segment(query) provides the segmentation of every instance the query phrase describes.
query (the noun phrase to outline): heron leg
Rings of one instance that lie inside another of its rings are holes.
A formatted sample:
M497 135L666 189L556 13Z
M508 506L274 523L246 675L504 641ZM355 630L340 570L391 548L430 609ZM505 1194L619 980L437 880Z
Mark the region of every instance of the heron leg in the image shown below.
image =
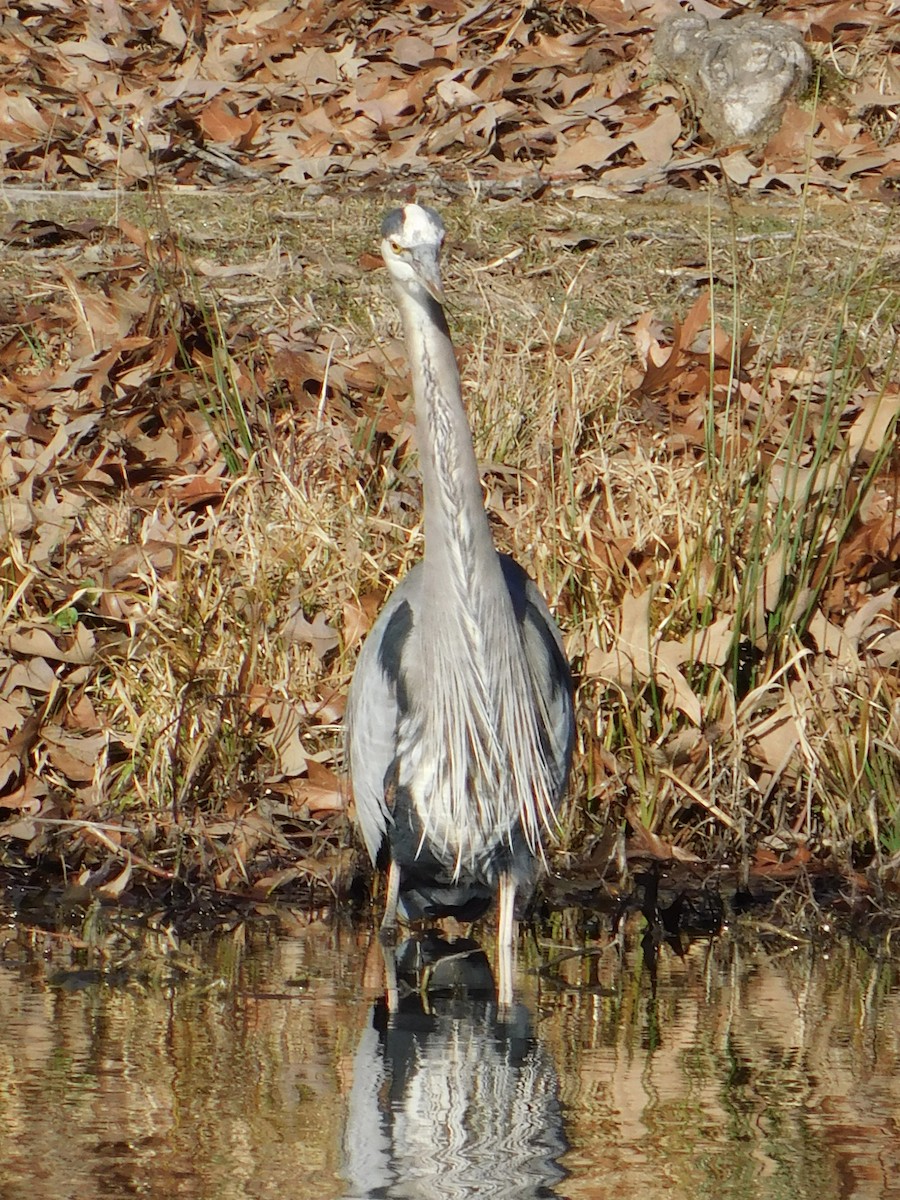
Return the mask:
M395 933L397 921L397 914L400 886L400 868L396 861L392 859L389 870L387 884L384 914L382 919L380 936L382 941L393 940Z
M498 948L498 1002L501 1007L510 1007L513 998L514 950L516 928L515 911L516 882L511 874L505 873L500 877L499 890L499 915L497 940Z
M399 1012L399 994L398 975L395 949L392 945L388 945L383 942L381 946L385 970L385 983L387 1007L389 1014L395 1014Z
M515 900L517 888L516 882L511 874L505 873L500 876L499 887L499 911L498 944L513 946L516 931L515 912Z

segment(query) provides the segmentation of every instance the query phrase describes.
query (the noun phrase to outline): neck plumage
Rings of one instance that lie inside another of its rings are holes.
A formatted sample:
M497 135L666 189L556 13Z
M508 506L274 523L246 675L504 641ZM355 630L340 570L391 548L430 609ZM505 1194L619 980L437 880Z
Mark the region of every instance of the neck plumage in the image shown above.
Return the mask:
M442 307L421 288L413 296L399 289L412 376L423 483L425 520L424 601L415 618L421 623L422 670L430 688L419 713L419 744L434 750L425 770L411 764L409 784L430 842L455 862L456 870L485 858L501 841L511 846L518 827L536 854L542 830L553 826L554 782L541 731L546 724L538 703L509 592L485 513L471 433L462 402L459 375Z
M424 496L426 590L439 597L443 612L452 596L474 598L474 594L507 596L502 574L485 510L471 432L462 402L459 374L443 308L421 288L416 297L400 293L412 378Z

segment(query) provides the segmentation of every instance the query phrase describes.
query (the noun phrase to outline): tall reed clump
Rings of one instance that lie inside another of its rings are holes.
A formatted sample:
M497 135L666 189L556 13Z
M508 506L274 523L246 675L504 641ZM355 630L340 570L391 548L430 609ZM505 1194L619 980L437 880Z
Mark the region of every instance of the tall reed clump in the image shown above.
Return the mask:
M897 870L900 827L900 634L897 627L898 467L894 430L900 403L897 339L900 305L884 254L854 258L843 270L811 279L803 273L805 231L802 210L780 295L754 314L758 344L744 312L740 242L708 240L709 280L730 253L735 267L726 287L714 282L668 333L646 330L644 361L627 402L643 409L636 426L636 456L664 499L654 526L654 567L647 572L630 553L631 580L618 571L621 611L612 636L599 634L586 659L586 674L601 717L597 733L617 762L605 795L620 798L632 829L698 853L784 854Z

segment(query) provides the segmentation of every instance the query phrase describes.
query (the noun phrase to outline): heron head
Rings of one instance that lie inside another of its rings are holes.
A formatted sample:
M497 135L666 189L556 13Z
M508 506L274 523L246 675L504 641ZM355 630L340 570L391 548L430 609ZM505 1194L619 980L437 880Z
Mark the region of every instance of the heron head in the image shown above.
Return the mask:
M407 288L414 284L422 288L439 303L444 303L444 294L440 274L439 258L445 230L441 217L433 208L411 203L387 213L382 224L382 255L392 277L399 286Z

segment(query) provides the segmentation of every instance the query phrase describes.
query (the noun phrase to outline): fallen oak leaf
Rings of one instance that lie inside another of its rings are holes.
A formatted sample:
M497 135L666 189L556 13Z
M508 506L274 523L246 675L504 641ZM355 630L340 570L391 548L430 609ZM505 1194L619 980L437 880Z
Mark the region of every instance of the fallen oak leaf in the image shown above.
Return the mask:
M72 645L64 650L54 639L44 626L29 627L22 625L0 638L0 644L13 653L33 658L41 658L75 664L86 665L92 662L96 645L96 640L92 632L79 622L75 628Z
M14 696L9 690L5 696L0 696L0 731L8 737L20 728L30 708L26 698L20 693ZM4 656L0 661L0 669L9 665L9 659Z
M295 790L295 796L305 804L311 814L318 814L330 812L342 812L346 807L346 798L340 782L335 776L333 784L323 784L310 779L298 781L299 785Z
M783 859L766 850L758 850L750 870L751 878L755 876L760 878L783 879L792 878L801 872L806 873L813 861L813 856L809 849L801 846L791 858Z
M299 606L285 621L281 630L282 636L288 640L310 646L320 661L324 661L328 654L339 646L340 638L328 624L324 613L319 611L310 623Z
M188 36L179 14L174 4L169 4L165 16L160 25L158 35L161 41L171 46L179 52L184 50L188 40Z
M33 656L19 662L15 662L6 675L5 684L10 691L19 688L26 692L53 693L59 684L54 668L43 657Z
M273 892L301 876L304 872L296 867L288 867L257 878L252 884L252 895L267 897Z
M847 436L849 449L853 457L876 454L886 442L900 412L900 392L881 392L868 395L861 401L861 411L850 426Z
M171 495L181 507L197 508L214 504L221 500L225 492L225 486L222 480L207 473L189 477L183 485L171 488Z
M734 614L726 614L711 624L692 631L679 643L683 653L682 662L698 663L718 666L722 666L726 663L734 641Z
M553 176L558 176L570 174L584 167L595 169L605 163L615 154L628 146L631 139L611 136L586 135L561 148L547 163L547 169Z
M624 687L633 686L636 677L639 681L655 679L665 693L670 704L682 712L696 725L702 724L702 710L700 701L679 669L688 656L680 643L661 640L653 634L650 627L650 608L654 590L651 586L637 596L627 594L623 597L620 610L620 627L614 648L605 653L595 646L589 650L584 670L587 677L599 677Z
M678 643L658 640L653 649L653 663L656 681L659 683L673 707L679 710L698 727L702 725L702 709L700 700L679 669L683 659L683 651Z
M6 745L0 748L0 793L12 781L18 780L25 767L28 755L39 740L42 714L33 714L27 718L19 729L9 737ZM22 807L13 797L0 795L0 807L17 808ZM18 797L21 790L13 794Z
M672 105L667 105L659 111L655 118L646 125L631 132L630 140L647 162L656 165L664 165L671 160L676 141L681 137L682 130L680 117Z
M482 103L482 97L468 86L455 79L446 78L438 82L436 89L439 96L449 108L453 109L473 107Z
M293 703L270 696L259 708L273 724L265 739L271 747L276 759L275 766L284 776L301 775L307 768L307 758L302 736L306 722L306 715L303 708Z
M131 853L126 850L126 863L120 874L113 879L95 888L95 894L102 899L109 901L118 901L127 889L131 881L134 868Z
M789 768L802 742L802 731L797 717L788 702L783 704L747 730L745 741L751 758L760 763L777 779L790 774Z
M72 225L64 225L49 219L41 219L32 221L18 220L7 230L3 233L3 240L12 245L17 245L29 248L43 248L54 247L71 240L85 240L90 232ZM99 222L96 227L101 227Z
M107 736L102 733L87 737L67 735L60 726L47 725L42 732L42 737L47 749L48 756L54 767L71 781L78 782L89 782L93 780L107 745Z
M640 857L663 861L700 862L699 858L691 852L663 839L649 829L641 820L633 807L627 807L626 812L626 819L633 834L626 847L626 853L629 860Z
M38 818L50 791L45 784L34 776L30 776L18 791L4 800L4 807L18 810L19 815L11 818L0 826L0 838L8 837L31 842L40 831Z
M397 38L392 42L391 49L392 60L402 65L418 68L435 57L435 49L433 45L419 36L405 35Z
M31 842L39 832L39 827L33 819L28 817L22 817L13 819L0 825L0 838L7 838L24 841Z
M309 761L306 775L285 779L269 781L268 786L272 791L291 798L292 806L297 809L306 808L310 814L315 814L344 811L346 807L346 789L340 778L333 772L319 763Z
M344 646L348 649L360 643L369 631L380 608L383 597L375 596L370 593L358 602L345 601L342 614L342 625Z

